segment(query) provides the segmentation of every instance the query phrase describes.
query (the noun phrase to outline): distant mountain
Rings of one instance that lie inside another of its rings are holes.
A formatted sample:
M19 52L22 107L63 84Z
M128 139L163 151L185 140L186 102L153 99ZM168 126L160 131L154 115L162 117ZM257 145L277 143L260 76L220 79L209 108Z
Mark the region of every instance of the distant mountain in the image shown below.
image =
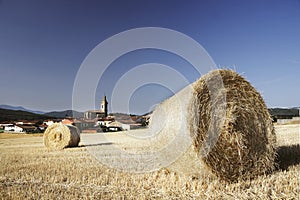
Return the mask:
M18 106L4 105L0 105L0 108L4 109L13 110L17 110L29 112L37 114L44 114L45 112L40 111L36 111L24 108L25 107Z
M37 114L25 111L19 110L14 110L4 109L0 108L0 122L10 122L22 120L30 120L28 121L37 120L44 120L52 118L54 118L46 115Z
M300 107L294 107L291 109L298 109L299 111Z
M83 112L80 112L72 110L66 110L64 111L57 111L49 112L45 113L45 115L54 117L59 118L72 117L77 118L81 118L85 115L84 114Z

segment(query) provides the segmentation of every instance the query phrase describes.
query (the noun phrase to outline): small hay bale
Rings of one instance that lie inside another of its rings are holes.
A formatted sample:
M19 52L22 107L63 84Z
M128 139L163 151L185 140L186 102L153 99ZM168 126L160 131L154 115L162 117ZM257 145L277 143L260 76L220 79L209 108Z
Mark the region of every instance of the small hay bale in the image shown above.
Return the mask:
M46 130L43 138L45 147L51 150L59 150L63 149L67 147L77 147L80 141L80 134L78 129L74 126L68 125L64 125L60 123L55 123L51 125L46 129Z
M230 181L252 178L269 172L274 169L274 162L276 154L275 146L276 140L275 133L271 118L266 106L261 96L249 82L235 72L230 70L215 70L205 75L193 84L194 91L188 108L190 114L188 118L188 124L190 128L190 132L196 152L205 164L209 170L222 179ZM208 85L213 86L217 78L221 77L224 86L214 90L214 98L210 95L212 87L209 89ZM212 109L217 107L223 107L225 111L223 117L218 115L218 109L212 113ZM225 97L225 101L219 100ZM209 129L212 130L208 135Z

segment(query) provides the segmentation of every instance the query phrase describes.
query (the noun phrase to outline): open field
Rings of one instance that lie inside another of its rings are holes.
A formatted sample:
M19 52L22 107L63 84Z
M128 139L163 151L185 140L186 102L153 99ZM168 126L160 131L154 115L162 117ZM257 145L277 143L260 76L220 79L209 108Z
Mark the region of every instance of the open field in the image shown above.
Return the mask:
M76 148L69 148L61 151L49 152L44 148L42 135L10 134L0 133L0 199L113 199L219 199L299 199L300 173L300 124L276 126L276 131L278 146L278 168L272 174L264 175L252 180L240 181L236 183L228 183L219 180L210 174L203 177L186 176L165 168L158 171L146 173L128 173L109 168L103 165L90 155L87 146L98 148L105 156L108 151L111 156L117 156L116 146L123 148L134 148L143 150L143 143L135 143L135 139L119 132L106 134L105 138L100 135L94 135L82 134L83 140L92 142ZM97 140L93 140L94 136L99 136Z

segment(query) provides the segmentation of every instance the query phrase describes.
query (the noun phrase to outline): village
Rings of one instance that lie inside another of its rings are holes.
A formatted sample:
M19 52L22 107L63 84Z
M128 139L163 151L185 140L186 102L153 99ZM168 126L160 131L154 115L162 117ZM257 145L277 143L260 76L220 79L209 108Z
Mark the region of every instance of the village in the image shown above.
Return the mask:
M108 132L127 131L135 129L148 128L150 118L152 113L151 112L144 115L132 115L119 113L113 114L108 114L108 102L106 96L103 97L100 103L100 110L89 110L84 113L83 117L72 117L66 116L63 118L51 118L44 120L20 120L12 122L7 123L0 122L0 132L17 133L43 133L48 127L55 123L61 123L65 125L72 125L77 127L81 133L95 133ZM300 121L300 108L270 108L269 111L272 117L273 123L279 124L296 123Z
M142 116L134 115L120 114L108 114L108 104L106 96L103 96L102 100L100 103L100 110L89 110L85 112L83 117L74 117L64 116L66 117L61 119L57 118L47 119L42 121L40 120L24 120L16 121L12 123L0 123L0 132L19 133L43 133L47 127L55 123L61 123L65 125L72 125L77 127L81 133L92 133L107 132L126 131L134 129L147 128L151 114L147 114Z

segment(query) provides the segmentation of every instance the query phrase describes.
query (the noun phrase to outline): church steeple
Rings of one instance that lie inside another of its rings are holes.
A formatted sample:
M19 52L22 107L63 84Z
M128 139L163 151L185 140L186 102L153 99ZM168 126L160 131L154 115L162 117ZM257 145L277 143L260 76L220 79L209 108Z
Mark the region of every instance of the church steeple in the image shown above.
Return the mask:
M105 95L104 95L102 100L100 104L100 113L103 113L105 118L106 116L107 118L108 112L108 103Z

